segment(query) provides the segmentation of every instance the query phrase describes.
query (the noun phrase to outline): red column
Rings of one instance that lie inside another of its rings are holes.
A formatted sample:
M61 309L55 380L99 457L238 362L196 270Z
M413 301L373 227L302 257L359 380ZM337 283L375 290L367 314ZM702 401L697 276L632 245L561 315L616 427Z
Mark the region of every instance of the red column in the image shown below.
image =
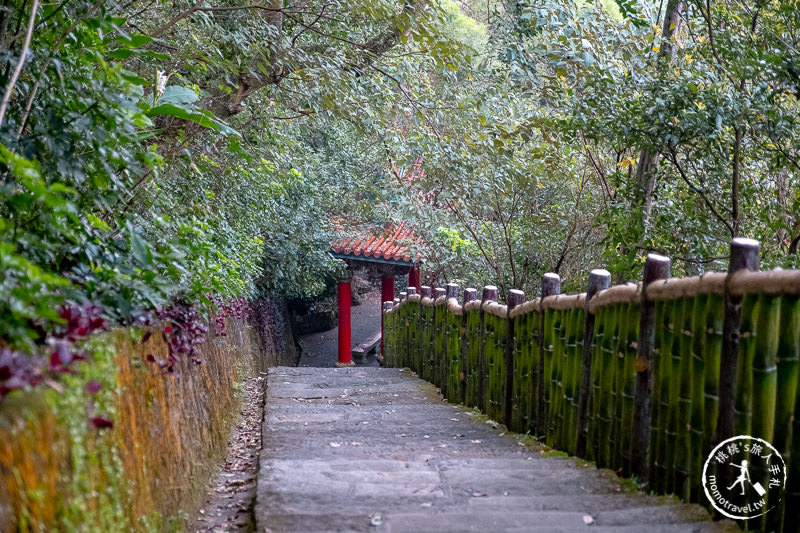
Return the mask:
M409 271L409 278L408 287L416 287L417 291L417 294L421 294L421 283L420 266L412 266Z
M338 283L338 309L339 313L338 336L338 361L335 366L352 366L351 353L351 285L350 278L345 279L340 279Z
M384 355L384 325L383 306L384 302L394 301L394 277L388 274L383 274L381 282L381 348L380 354Z

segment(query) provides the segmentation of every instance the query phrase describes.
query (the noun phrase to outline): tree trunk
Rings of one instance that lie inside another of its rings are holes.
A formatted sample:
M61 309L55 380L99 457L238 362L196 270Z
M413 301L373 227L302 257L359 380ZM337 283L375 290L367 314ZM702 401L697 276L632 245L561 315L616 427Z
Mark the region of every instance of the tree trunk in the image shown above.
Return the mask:
M642 222L646 236L652 208L652 197L655 184L655 175L654 171L659 159L659 153L654 153L650 148L646 147L641 151L636 172L636 193L634 197L637 203L636 207L640 207L642 212ZM672 40L681 27L682 17L685 7L683 0L669 0L666 7L662 30L662 37L658 59L659 63L663 61L672 61L678 49L672 47Z

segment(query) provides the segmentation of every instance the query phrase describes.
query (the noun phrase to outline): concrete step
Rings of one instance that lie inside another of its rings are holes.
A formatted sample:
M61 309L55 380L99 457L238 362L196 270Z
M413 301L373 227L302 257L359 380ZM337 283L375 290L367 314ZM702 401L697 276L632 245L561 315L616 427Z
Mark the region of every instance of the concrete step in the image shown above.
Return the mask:
M377 368L323 369L318 368L280 369L269 372L256 510L257 531L307 533L344 531L377 533L382 532L567 532L728 533L732 523L712 523L703 507L678 503L674 498L650 496L633 491L610 470L600 470L578 459L544 456L544 449L526 446L519 435L507 434L495 423L478 422L469 410L442 402L434 387L401 370Z

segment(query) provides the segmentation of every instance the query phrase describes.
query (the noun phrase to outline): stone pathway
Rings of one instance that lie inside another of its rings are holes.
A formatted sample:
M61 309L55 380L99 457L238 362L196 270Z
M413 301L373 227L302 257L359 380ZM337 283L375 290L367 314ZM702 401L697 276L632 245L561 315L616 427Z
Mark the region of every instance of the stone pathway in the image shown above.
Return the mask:
M503 433L503 428L462 407L444 403L433 386L413 376L408 370L360 367L344 369L278 367L269 370L255 514L258 532L465 532L642 532L652 533L739 532L733 523L711 522L705 508L636 492L608 470L598 470L575 458L554 457L539 446L526 446L523 436Z

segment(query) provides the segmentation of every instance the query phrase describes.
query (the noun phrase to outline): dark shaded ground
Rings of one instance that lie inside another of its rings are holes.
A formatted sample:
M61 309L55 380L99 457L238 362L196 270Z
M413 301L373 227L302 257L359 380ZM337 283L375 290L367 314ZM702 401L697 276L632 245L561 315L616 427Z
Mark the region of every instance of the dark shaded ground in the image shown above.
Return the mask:
M227 458L202 507L186 529L190 532L206 533L229 532L253 532L253 510L258 464L258 454L261 448L261 424L264 403L265 381L264 375L248 379L244 385L244 395L242 406L241 418L234 428L229 442Z
M334 367L337 360L338 340L338 327L327 331L301 336L298 341L302 350L298 365L302 367ZM374 289L363 297L363 303L351 308L351 345L355 346L380 333L381 308L380 295L380 290ZM368 356L365 366L378 366L377 362L373 356Z

